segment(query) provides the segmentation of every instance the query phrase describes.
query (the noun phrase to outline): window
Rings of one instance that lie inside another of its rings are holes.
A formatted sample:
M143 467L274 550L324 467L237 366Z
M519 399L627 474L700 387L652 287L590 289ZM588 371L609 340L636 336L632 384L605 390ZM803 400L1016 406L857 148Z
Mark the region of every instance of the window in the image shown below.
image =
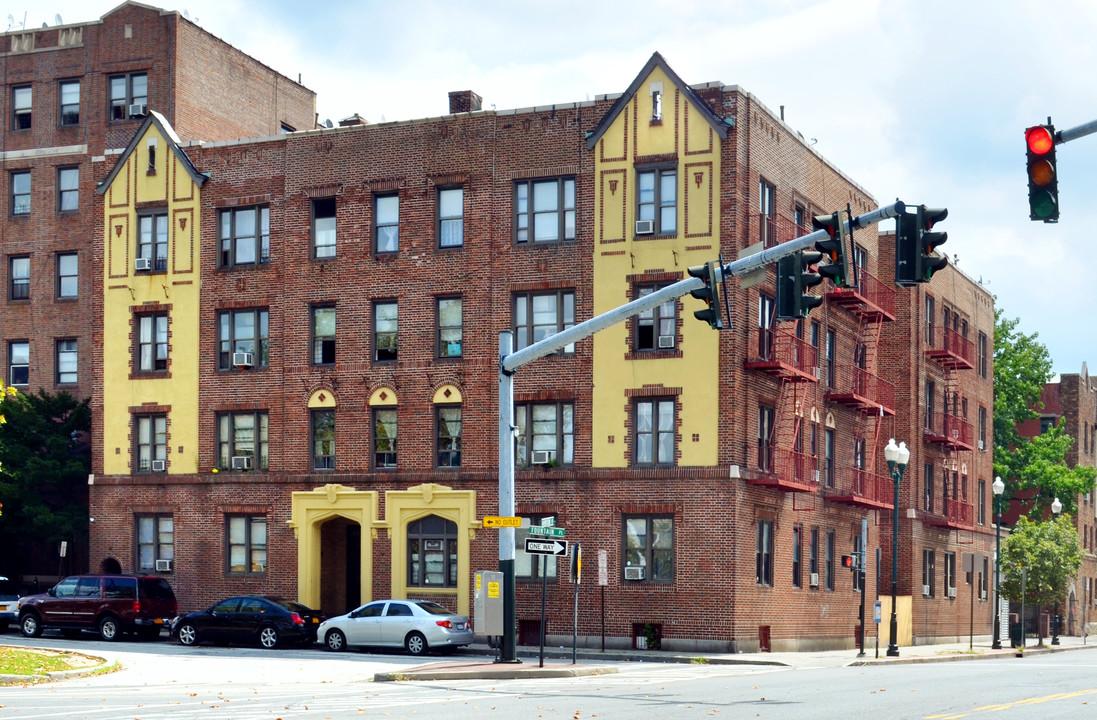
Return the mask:
M759 178L759 224L760 232L759 239L763 242L765 247L769 247L777 243L776 209L775 186L763 178Z
M269 337L269 312L264 309L248 309L250 310L223 311L218 314L219 369L230 369L234 367L234 354L245 353L252 355L253 365L257 367L267 367L269 363L270 342Z
M335 470L335 409L325 409L311 411L311 431L313 447L313 469L318 470Z
M530 537L541 537L539 536L531 536L528 529L520 528L515 531L515 574L517 578L528 579L540 579L544 577L550 579L557 578L557 557L548 555L533 555L525 553L525 540ZM529 526L540 526L543 519L556 517L551 515L535 514L528 515L523 514L523 517L529 517ZM542 577L542 563L544 567L544 574Z
M836 330L827 328L825 336L826 385L831 388L835 387L836 377Z
M80 118L80 80L69 80L59 82L60 126L70 126L79 124Z
M677 300L669 300L652 309L640 313L635 319L635 349L639 351L672 350L676 346ZM651 294L660 288L653 285L637 287L638 299Z
M528 243L555 242L575 239L576 231L575 182L573 178L521 181L515 185L515 224L516 242L520 244Z
M160 472L166 472L167 438L167 418L165 414L135 416L136 466L134 470L139 473Z
M336 335L336 308L329 306L312 308L312 364L317 365L330 365L335 363Z
M226 517L227 555L227 572L232 573L254 574L267 572L267 518L263 515L238 515Z
M29 215L31 206L31 174L29 170L24 171L19 171L11 173L11 214L17 216Z
M163 272L167 271L168 245L168 218L166 213L139 215L138 222L138 245L136 257L148 260L150 269L156 272Z
M67 384L76 384L78 380L78 367L77 340L72 338L56 340L56 384L60 385Z
M827 530L826 535L826 589L832 592L835 588L835 577L834 573L835 567L835 534L833 530Z
M642 515L640 516L627 516L623 519L624 531L624 568L637 567L644 568L644 581L666 582L674 580L674 517L658 515Z
M148 86L146 73L132 73L121 75L111 76L109 80L110 98L110 118L114 121L127 119L131 117L144 115L148 105ZM135 105L140 107L130 107Z
M676 411L674 398L641 399L635 402L633 422L634 430L634 464L639 466L674 465L675 456Z
M515 462L518 467L527 467L545 457L549 465L569 465L573 464L574 444L574 406L569 403L548 403L544 404L520 404L515 407L517 431ZM531 451L538 454L531 457Z
M463 353L463 301L461 297L455 298L439 298L437 302L437 315L438 329L437 346L438 358L460 358Z
M454 188L442 189L438 190L438 230L439 246L443 248L458 247L463 246L463 188Z
M408 585L412 587L456 587L458 566L457 557L457 527L456 522L432 515L409 523L407 531L408 553Z
M802 526L798 523L793 525L792 571L792 585L796 588L802 588L802 538L803 530Z
M373 466L377 469L395 469L397 465L397 412L395 408L378 409L373 410Z
M927 380L925 384L925 405L926 409L924 426L926 430L933 431L934 424L935 402L935 382Z
M756 567L756 584L764 586L773 586L773 519L760 519L757 524Z
M10 286L9 291L11 300L25 300L29 299L30 282L30 258L26 256L11 257L9 262L10 274Z
M395 301L374 302L374 361L379 362L389 362L396 361L398 356L398 305Z
M835 429L829 427L824 429L824 461L823 465L824 483L826 487L831 488L835 486L836 479L835 466Z
M924 549L923 554L922 574L923 596L935 597L935 551L930 549Z
M986 524L986 480L979 480L977 484L977 490L978 494L977 501L977 521L981 526Z
M168 342L169 316L165 313L137 316L138 337L136 365L139 372L167 371L169 346Z
M926 512L933 512L934 498L933 480L934 474L934 465L931 463L924 463L924 485L923 508Z
M59 253L57 257L57 281L56 286L58 299L72 299L78 297L79 278L78 273L79 265L77 253Z
M978 449L982 451L988 449L986 444L987 432L987 411L985 407L981 406L978 409Z
M8 342L9 371L9 385L24 386L29 385L29 342L22 340Z
M58 211L63 212L72 212L79 210L79 169L75 167L58 168Z
M173 515L167 515L135 515L135 536L137 540L136 557L136 569L140 571L155 571L156 560L174 560L174 532Z
M270 262L270 223L269 208L265 206L221 210L219 217L220 261L221 267L262 264Z
M988 378L988 339L985 333L979 331L977 346L977 364L979 376L983 378Z
M818 527L812 527L810 531L809 560L809 570L811 577L811 587L818 587L819 557L819 531Z
M956 556L955 552L947 552L944 554L945 566L945 580L947 593L951 597L955 595L957 577Z
M462 410L461 406L438 406L436 410L436 444L437 466L445 468L455 468L461 466L461 452Z
M547 294L525 294L515 296L514 307L516 351L526 347L571 327L575 324L575 300L573 291L561 291ZM566 353L574 353L574 344L569 344L562 351Z
M637 194L638 200L637 221L651 221L654 234L672 234L677 232L677 186L675 168L649 170L638 172L637 180L638 186Z
M241 413L226 413L217 415L218 467L222 470L268 469L269 449L269 439L268 416L266 412L245 412Z
M774 468L773 445L773 435L775 412L772 406L760 405L758 411L758 433L757 437L758 453L758 469L767 472L772 472Z
M31 86L20 86L13 88L12 93L13 122L12 127L13 130L23 130L32 128L32 90Z
M375 197L374 208L374 233L375 243L374 252L379 254L399 252L399 195L385 195Z
M935 309L935 302L933 297L927 295L925 298L925 321L926 325L925 332L925 343L930 347L934 347L934 331Z
M313 226L313 257L317 259L332 258L336 256L336 203L335 198L318 198L312 200Z

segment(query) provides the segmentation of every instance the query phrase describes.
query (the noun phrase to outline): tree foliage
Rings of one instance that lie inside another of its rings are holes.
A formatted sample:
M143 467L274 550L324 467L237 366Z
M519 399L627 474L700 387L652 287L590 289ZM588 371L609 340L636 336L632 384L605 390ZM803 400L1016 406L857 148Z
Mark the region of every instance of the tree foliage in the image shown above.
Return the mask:
M1080 567L1082 556L1077 533L1069 516L1061 515L1053 520L1042 522L1035 522L1022 515L1011 533L1002 543L1001 567L1004 577L1001 587L1002 595L1015 602L1022 601L1022 576L1021 567L1025 568L1024 601L1030 605L1054 605L1062 599L1070 582Z

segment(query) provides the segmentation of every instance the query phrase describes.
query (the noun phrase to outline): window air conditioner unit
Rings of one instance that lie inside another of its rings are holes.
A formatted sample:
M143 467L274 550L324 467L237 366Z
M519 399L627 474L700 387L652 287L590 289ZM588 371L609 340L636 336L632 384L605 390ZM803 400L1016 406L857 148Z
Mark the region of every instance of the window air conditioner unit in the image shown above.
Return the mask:
M952 587L948 588L948 597L951 598L956 598L957 596L957 588L955 587Z
M817 469L812 469L812 483L818 484L820 480L820 471Z
M810 573L809 582L810 587L815 588L819 586L819 573Z
M231 469L236 470L249 470L252 466L252 456L232 456L231 458L230 465Z
M134 103L129 105L128 111L129 117L141 117L147 114L147 105L140 103Z
M922 588L922 595L926 597L930 596L931 592L930 591L930 586L928 585L923 585Z
M984 441L979 439L978 444L978 449L979 451L983 451L985 447Z
M675 345L675 338L672 336L659 336L658 340L657 345L659 349L673 349Z
M987 597L987 591L985 590L980 590L980 600L986 601Z
M252 353L242 352L233 352L232 363L234 367L252 367L254 364L254 357Z
M151 463L151 468L152 472L164 472L166 469L166 461L162 460L153 460Z
M632 566L624 568L625 579L628 580L639 581L645 579L645 568L640 566Z
M147 271L151 269L151 259L144 257L139 257L135 259L134 264L135 271Z
M654 220L637 220L635 223L635 232L637 235L648 234L654 234Z
M536 450L532 452L531 464L536 465L549 465L555 458L555 451L547 450Z
M812 368L812 373L815 378L818 379L820 378L820 368L817 366Z
M172 560L168 559L157 559L155 562L155 568L157 572L168 572L172 571Z

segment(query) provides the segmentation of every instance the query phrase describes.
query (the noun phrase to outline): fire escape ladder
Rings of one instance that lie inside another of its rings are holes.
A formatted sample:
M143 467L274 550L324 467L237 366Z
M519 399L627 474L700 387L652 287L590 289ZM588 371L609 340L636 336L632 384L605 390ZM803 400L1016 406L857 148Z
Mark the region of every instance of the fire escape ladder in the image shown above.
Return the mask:
M883 317L877 314L860 314L859 341L864 348L864 368L869 372L876 374L878 367L877 363L879 343L882 329Z
M800 412L803 399L801 390L804 384L787 377L782 377L775 422L771 440L771 447L787 450L795 450L796 440L800 435L800 428L802 417Z

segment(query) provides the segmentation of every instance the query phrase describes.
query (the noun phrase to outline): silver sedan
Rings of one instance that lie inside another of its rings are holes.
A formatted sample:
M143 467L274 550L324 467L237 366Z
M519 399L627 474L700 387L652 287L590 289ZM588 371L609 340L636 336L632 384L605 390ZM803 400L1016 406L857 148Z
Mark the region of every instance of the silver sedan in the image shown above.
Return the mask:
M473 642L473 631L467 616L456 614L441 605L430 601L389 599L370 602L346 614L327 619L318 627L317 636L328 650L339 651L352 646L383 647L401 647L411 654L420 655L435 649L446 649L469 645Z

